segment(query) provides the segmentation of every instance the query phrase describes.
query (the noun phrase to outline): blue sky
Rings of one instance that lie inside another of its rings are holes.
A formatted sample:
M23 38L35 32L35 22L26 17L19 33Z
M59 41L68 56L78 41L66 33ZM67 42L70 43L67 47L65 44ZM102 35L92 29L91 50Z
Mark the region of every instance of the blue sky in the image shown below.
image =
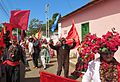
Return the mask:
M73 11L77 9L91 1L92 0L0 0L0 23L7 22L9 22L10 15L10 11L13 10L19 9L24 10L30 10L30 14L29 21L29 23L31 19L35 18L41 20L39 21L43 21L44 24L46 19L45 16L45 5L48 4L49 4L49 8L48 15L49 19L51 19L53 14L55 13L59 13L63 16L68 14Z

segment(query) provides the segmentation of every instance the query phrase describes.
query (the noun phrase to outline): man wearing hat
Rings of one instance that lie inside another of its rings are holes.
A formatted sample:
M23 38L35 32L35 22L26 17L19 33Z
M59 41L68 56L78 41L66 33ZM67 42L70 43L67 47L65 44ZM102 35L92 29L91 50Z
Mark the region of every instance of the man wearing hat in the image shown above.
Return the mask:
M20 82L20 60L25 64L27 65L26 61L23 59L25 59L23 53L22 47L18 44L17 37L15 36L13 36L11 40L12 45L10 46L7 53L7 57L5 61L2 63L5 65L6 77L6 82Z
M60 41L59 44L55 45L54 47L53 42L51 39L49 46L50 45L51 48L57 51L57 56L58 66L57 75L61 76L59 75L61 75L62 68L63 66L64 72L64 76L67 77L68 77L69 69L69 55L70 49L73 49L76 45L76 43L74 39L73 40L73 45L70 45L66 44L66 39L64 38L62 38L58 41Z

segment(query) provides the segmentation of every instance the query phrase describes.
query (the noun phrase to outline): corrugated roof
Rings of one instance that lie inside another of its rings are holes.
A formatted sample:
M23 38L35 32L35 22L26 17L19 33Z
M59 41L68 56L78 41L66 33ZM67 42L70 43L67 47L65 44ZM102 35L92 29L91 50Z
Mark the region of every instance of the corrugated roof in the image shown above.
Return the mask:
M105 1L103 0L92 0L92 1L88 3L80 8L79 8L72 12L62 17L59 22L73 15L86 9L89 7L90 7L102 1Z

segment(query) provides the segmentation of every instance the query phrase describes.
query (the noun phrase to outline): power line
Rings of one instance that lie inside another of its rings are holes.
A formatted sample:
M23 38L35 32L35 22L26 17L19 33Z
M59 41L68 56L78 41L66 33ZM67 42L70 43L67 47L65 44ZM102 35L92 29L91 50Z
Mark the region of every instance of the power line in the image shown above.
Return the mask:
M7 4L9 9L13 9L14 8L14 4L10 1L6 1L5 3ZM10 4L11 4L11 5L10 6Z
M2 10L6 15L9 19L9 14L8 13L3 6L1 2L0 1L0 5Z
M7 11L8 14L9 12L9 11L5 4L3 0L1 0L1 3L6 11Z
M49 12L49 8L50 4L46 4L45 6L45 10L46 20L46 37L49 37L49 18L48 14Z

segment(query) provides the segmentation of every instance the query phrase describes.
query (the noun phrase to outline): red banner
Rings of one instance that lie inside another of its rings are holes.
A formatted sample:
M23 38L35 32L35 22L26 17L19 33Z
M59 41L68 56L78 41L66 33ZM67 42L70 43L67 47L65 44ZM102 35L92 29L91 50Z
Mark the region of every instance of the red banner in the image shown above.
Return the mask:
M5 46L5 45L4 41L2 37L0 37L0 48ZM0 36L2 36L1 33ZM0 51L1 53L1 49Z
M60 76L55 75L50 73L45 72L41 71L43 72L40 72L40 82L78 82L78 81L71 79Z
M12 37L12 29L16 27L15 25L8 23L4 23L2 24L6 27L5 28L4 27L5 31L9 31L10 32L9 37Z
M76 39L75 40L77 44L76 43L76 47L80 45L79 35L78 34L74 23L74 19L72 22L72 26L69 32L68 33L67 38L66 36L67 42L67 44L71 44L73 42L72 39Z
M4 27L3 27L1 32L0 33L0 47L4 47L5 45L3 37L4 33L8 31L10 32L9 36L11 39L12 35L12 28L14 28L14 26L12 24L8 23L3 23Z
M21 28L19 29L27 30L28 25L28 21L30 12L30 10L14 10L12 11L11 12L10 23L14 24L18 27L15 28Z

